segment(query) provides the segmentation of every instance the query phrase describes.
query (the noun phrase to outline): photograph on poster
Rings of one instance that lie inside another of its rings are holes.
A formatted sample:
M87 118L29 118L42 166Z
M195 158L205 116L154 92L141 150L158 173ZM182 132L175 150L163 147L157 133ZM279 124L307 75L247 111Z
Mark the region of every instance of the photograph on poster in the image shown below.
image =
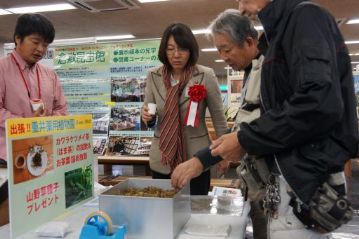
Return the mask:
M357 106L359 106L359 72L355 72L353 73L354 83L354 88L357 100Z
M106 152L106 155L110 156L129 155L144 155L142 156L148 155L150 150L152 137L127 136L110 136L108 146L108 148Z
M146 78L144 77L112 77L111 80L111 101L114 102L143 102L144 100L144 92L146 84Z
M110 130L115 131L124 131L122 130L131 131L141 130L140 117L140 113L141 107L138 105L132 105L128 104L130 105L117 105L111 109L111 113L110 126L109 125Z
M88 166L69 171L65 173L65 198L66 208L71 206L91 197L92 197L92 182L93 184L92 176L93 174L92 169L92 165L88 165Z
M96 155L103 155L106 147L107 140L107 136L93 136L93 153Z
M110 117L109 114L98 113L94 113L93 116L93 133L96 134L106 134L108 133L108 129Z
M28 181L35 178L40 177L49 171L53 170L53 151L52 136L44 136L40 137L15 140L12 143L13 166L14 184L23 182Z

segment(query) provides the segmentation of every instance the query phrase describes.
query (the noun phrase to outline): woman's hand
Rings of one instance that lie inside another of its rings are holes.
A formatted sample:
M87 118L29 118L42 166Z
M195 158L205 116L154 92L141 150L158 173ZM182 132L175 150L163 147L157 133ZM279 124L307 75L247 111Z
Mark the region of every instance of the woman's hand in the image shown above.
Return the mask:
M142 120L143 122L148 123L148 122L153 120L154 115L152 115L148 112L149 110L149 109L145 104L142 109Z

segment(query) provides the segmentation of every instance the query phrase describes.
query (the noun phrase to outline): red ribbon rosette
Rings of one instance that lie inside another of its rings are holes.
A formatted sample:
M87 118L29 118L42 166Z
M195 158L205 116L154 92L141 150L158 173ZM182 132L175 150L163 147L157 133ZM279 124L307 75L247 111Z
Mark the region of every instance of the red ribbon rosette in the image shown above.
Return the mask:
M186 115L184 121L184 125L187 126L192 126L198 129L199 123L198 103L206 98L207 92L207 91L204 85L196 84L189 88L188 94L190 99L189 106L188 104Z
M204 85L196 84L192 86L189 89L188 95L189 95L191 101L199 102L206 98L207 91Z

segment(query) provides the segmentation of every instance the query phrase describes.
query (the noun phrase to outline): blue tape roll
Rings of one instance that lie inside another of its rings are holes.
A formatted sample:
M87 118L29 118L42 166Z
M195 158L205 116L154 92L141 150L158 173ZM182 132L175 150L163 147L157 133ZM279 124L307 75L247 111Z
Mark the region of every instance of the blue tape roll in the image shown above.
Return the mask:
M110 235L112 232L112 222L110 218L105 212L99 211L97 212L92 213L86 218L85 223L86 224L91 225L96 227L97 228L100 235Z

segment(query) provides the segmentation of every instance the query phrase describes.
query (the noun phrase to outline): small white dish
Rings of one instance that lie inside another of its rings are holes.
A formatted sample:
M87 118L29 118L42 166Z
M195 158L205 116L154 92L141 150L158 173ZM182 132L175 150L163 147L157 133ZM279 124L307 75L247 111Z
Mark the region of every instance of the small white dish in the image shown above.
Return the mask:
M40 176L46 170L48 158L47 152L43 150L41 146L35 145L35 146L31 148L27 156L27 166L30 173L31 174L34 176ZM40 160L42 161L38 162L36 162L34 161L39 160L38 156L39 157L41 157Z

